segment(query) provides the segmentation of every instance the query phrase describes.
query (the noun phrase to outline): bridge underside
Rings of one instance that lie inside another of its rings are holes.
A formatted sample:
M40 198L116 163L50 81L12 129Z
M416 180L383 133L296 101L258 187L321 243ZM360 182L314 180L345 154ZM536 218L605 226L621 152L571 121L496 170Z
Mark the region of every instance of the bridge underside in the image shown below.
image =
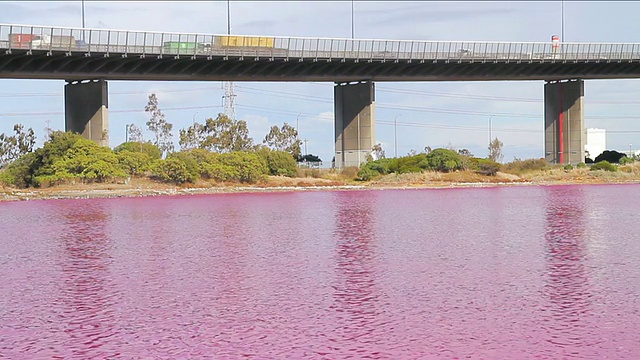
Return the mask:
M10 54L0 52L0 78L80 80L90 79L160 81L327 81L331 82L382 81L398 82L413 81L500 81L536 80L555 81L573 78L588 79L607 79L640 78L640 67L638 61L626 60L567 60L545 59L520 60L498 59L492 61L471 59L445 60L326 59L283 57L250 57L246 56L226 57L149 55L118 53L69 53L53 51L49 54L41 50L13 50Z

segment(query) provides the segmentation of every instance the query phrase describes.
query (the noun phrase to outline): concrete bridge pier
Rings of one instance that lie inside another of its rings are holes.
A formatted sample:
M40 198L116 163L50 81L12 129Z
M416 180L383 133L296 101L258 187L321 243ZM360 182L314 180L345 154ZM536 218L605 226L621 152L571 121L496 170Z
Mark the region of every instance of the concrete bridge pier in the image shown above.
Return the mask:
M365 81L357 83L336 83L334 89L335 123L335 167L340 169L351 166L360 166L371 152L375 142L375 121L374 112L375 90L373 81Z
M545 158L549 163L558 164L570 164L575 165L585 160L585 150L586 134L584 122L584 109L583 105L584 89L584 81L580 79L564 81L551 81L546 83L544 89L545 113Z
M109 128L108 117L108 91L107 82L102 79L97 80L91 80L83 82L79 81L71 81L67 80L65 87L65 130L80 133L84 138L92 140L102 146L109 146L108 132Z

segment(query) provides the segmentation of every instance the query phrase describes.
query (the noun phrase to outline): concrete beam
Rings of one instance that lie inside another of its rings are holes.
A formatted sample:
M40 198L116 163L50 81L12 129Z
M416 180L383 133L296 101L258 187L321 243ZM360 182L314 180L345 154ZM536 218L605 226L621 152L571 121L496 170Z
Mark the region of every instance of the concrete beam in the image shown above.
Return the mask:
M65 130L79 133L85 138L92 140L100 145L105 146L109 145L108 133L109 129L108 116L108 91L107 82L103 79L86 82L73 82L69 81L65 86Z
M558 164L570 164L575 165L585 160L585 151L586 135L584 123L584 80L575 80L551 82L546 83L544 91L545 105L545 158L549 163Z
M340 169L351 166L360 166L371 152L375 142L375 121L374 110L375 92L374 83L370 81L356 83L336 84L334 88L335 122L335 167Z

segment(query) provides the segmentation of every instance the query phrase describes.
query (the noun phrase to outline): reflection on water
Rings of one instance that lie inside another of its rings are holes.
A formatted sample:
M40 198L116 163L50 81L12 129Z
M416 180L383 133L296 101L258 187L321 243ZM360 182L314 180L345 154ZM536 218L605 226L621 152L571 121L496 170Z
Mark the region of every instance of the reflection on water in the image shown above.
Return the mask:
M588 189L584 187L574 186L550 187L546 195L546 227L545 238L546 242L547 264L545 292L550 301L549 314L545 321L550 336L548 341L560 349L567 348L572 349L579 348L584 349L593 340L574 336L576 329L584 330L589 328L589 322L585 320L592 308L590 283L586 269L586 244L587 240L584 236L585 229L588 225L584 215L586 210L585 193ZM571 356L572 354L560 352L565 356ZM577 358L579 354L573 353Z
M61 289L53 303L60 306L57 322L61 327L58 337L64 334L59 349L64 352L59 355L63 357L94 358L119 356L119 352L102 349L116 333L115 325L116 321L114 306L119 300L115 284L111 281L110 268L112 261L111 249L112 244L105 229L110 217L104 208L104 203L68 202L59 204L58 210L61 216L61 221L64 225L64 231L55 235L54 241L62 244L62 252L59 262L62 278Z
M376 350L373 346L378 328L376 322L379 312L377 305L379 295L375 285L375 228L376 192L364 197L361 193L345 192L339 192L335 194L336 211L334 215L335 231L335 270L336 274L333 289L334 304L330 307L336 311L336 321L334 333L339 339L331 339L337 343L348 344L347 348L337 349L336 355L345 356L357 349L359 356L371 355Z
M418 358L535 359L637 359L640 355L637 334L640 330L640 245L636 240L640 225L632 216L640 199L640 185L627 186L537 187L471 189L304 192L0 203L0 343L0 359L39 358L88 359L122 358L165 359L200 358L227 359L249 358L262 359L414 359Z

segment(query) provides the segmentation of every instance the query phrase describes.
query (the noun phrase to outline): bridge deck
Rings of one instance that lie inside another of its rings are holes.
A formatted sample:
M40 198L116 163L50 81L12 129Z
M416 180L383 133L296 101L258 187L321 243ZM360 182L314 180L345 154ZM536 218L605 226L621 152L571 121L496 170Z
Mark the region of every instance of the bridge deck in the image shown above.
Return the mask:
M345 81L366 80L384 81L483 80L551 80L571 77L590 78L619 78L640 77L640 44L570 43L559 43L467 42L337 39L258 36L186 34L117 30L89 29L0 24L0 78L19 78L83 79L88 78L151 80Z

